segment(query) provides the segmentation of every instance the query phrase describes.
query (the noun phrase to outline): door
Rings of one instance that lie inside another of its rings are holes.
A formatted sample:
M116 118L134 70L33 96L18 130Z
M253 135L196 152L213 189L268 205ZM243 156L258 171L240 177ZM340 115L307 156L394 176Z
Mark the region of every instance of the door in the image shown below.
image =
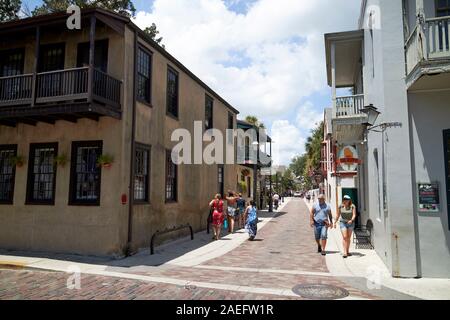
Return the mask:
M103 40L99 40L95 41L94 58L94 67L106 73L108 64L108 39ZM89 41L84 43L79 43L77 50L77 66L78 68L86 66L89 66Z
M445 166L446 181L447 199L447 212L449 219L448 218L449 224L449 231L450 229L450 129L444 131L444 146Z
M65 54L65 43L55 44L43 45L40 47L38 68L38 73L43 73L60 70L64 70ZM62 71L57 73L49 73L38 76L38 97L51 97L63 95L62 89L63 83L63 75Z

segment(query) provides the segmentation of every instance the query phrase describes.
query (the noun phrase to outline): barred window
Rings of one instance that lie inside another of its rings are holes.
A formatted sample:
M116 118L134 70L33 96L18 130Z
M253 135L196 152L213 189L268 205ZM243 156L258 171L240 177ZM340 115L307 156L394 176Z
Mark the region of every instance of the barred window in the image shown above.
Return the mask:
M171 155L171 151L167 149L166 154L166 202L176 202L177 200L177 166L172 160Z
M17 145L5 145L0 147L0 204L13 204L14 185L15 177L15 167L12 162L11 158L17 155Z
M228 113L228 129L232 129L229 131L228 132L228 139L227 139L229 144L232 144L233 142L234 134L232 130L233 128L234 130L234 118L232 113Z
M438 17L449 16L450 14L450 0L438 0L437 3L436 12L437 10L437 15Z
M167 113L175 117L178 117L178 82L179 82L178 78L178 74L176 71L169 67L168 69L167 84Z
M141 48L139 48L137 58L137 99L145 102L150 103L151 81L151 56L148 52Z
M218 165L218 193L221 194L222 197L224 197L224 165Z
M136 201L149 202L149 179L150 147L140 145L136 147L135 158L135 169L134 198Z
M89 142L72 142L72 149L71 172L71 181L70 185L71 189L70 196L71 194L70 204L75 205L100 205L101 170L101 167L97 165L97 159L102 153L102 141L93 141Z
M57 143L53 143L49 144L31 144L30 149L27 191L27 203L32 204L54 204L55 196L56 172L56 167L54 159L57 154L58 147Z
M206 95L205 102L205 130L208 130L213 128L213 100L210 96Z

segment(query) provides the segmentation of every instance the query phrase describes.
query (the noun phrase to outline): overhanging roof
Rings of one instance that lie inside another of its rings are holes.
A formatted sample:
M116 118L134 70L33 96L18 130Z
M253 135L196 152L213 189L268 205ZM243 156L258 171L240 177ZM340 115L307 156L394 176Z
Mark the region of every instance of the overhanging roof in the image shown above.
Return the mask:
M336 69L336 87L352 87L355 83L355 76L361 63L362 47L364 39L364 30L356 30L347 32L333 33L325 34L326 61L328 85L332 87L332 48L331 50L333 44L335 47Z

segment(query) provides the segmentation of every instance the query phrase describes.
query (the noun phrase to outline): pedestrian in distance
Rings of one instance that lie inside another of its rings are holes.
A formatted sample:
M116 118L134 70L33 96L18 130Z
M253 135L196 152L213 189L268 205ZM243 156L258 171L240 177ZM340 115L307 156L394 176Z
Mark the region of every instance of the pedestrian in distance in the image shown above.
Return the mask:
M220 194L216 194L215 199L212 200L209 204L213 212L212 215L212 223L214 234L213 240L219 240L222 226L224 219L224 203Z
M273 196L273 199L275 210L278 210L279 203L280 197L276 192Z
M230 190L228 192L228 196L226 197L227 203L227 212L228 232L230 233L234 233L234 225L236 212L237 206L236 208L237 203L238 195L234 192Z
M328 228L333 228L333 222L332 218L331 209L329 205L325 201L325 196L321 194L318 198L318 202L313 205L310 212L310 226L314 229L315 239L317 243L318 247L318 252L325 256L327 252L325 251L327 242Z
M352 254L349 252L350 246L351 237L355 227L356 212L356 208L352 201L351 197L345 194L342 204L338 208L336 219L334 225L335 229L338 221L340 223L340 227L343 238L343 258L346 258Z
M246 208L244 216L246 223L245 228L249 235L249 241L253 241L257 235L257 231L258 215L256 204L254 200L250 200L250 205Z
M237 202L236 221L238 225L238 228L241 229L244 227L245 223L244 218L244 214L246 207L246 203L245 199L242 198L242 194L240 193L239 192L239 196L236 202Z

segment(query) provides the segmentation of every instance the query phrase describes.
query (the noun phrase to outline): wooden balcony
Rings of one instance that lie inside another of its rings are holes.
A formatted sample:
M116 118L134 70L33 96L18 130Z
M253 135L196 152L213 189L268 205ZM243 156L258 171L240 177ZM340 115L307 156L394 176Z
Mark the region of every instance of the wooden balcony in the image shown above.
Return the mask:
M364 108L364 97L363 93L358 95L354 95L341 97L336 97L333 105L332 124L333 129L332 132L336 140L341 141L358 141L362 136L363 124L368 116L360 111Z
M109 116L120 119L121 111L121 81L114 78L100 70L83 67L41 73L37 73L35 77L31 74L0 78L0 121L4 124L10 124L14 125L18 122L30 123L30 121L24 122L24 118L36 117L37 121L43 117L49 117L54 119L68 119L63 115L69 115L74 119L91 116L95 118L101 116ZM90 85L89 76L92 70L92 84Z
M433 74L450 71L450 16L434 18L425 19L422 24L417 24L415 28L407 39L405 44L406 58L406 71L408 78L408 87L414 83L422 75L428 73Z
M364 94L359 94L361 95L356 95L340 97L336 97L335 108L336 111L335 118L351 117L355 116L359 117L365 115L361 111L364 107Z

